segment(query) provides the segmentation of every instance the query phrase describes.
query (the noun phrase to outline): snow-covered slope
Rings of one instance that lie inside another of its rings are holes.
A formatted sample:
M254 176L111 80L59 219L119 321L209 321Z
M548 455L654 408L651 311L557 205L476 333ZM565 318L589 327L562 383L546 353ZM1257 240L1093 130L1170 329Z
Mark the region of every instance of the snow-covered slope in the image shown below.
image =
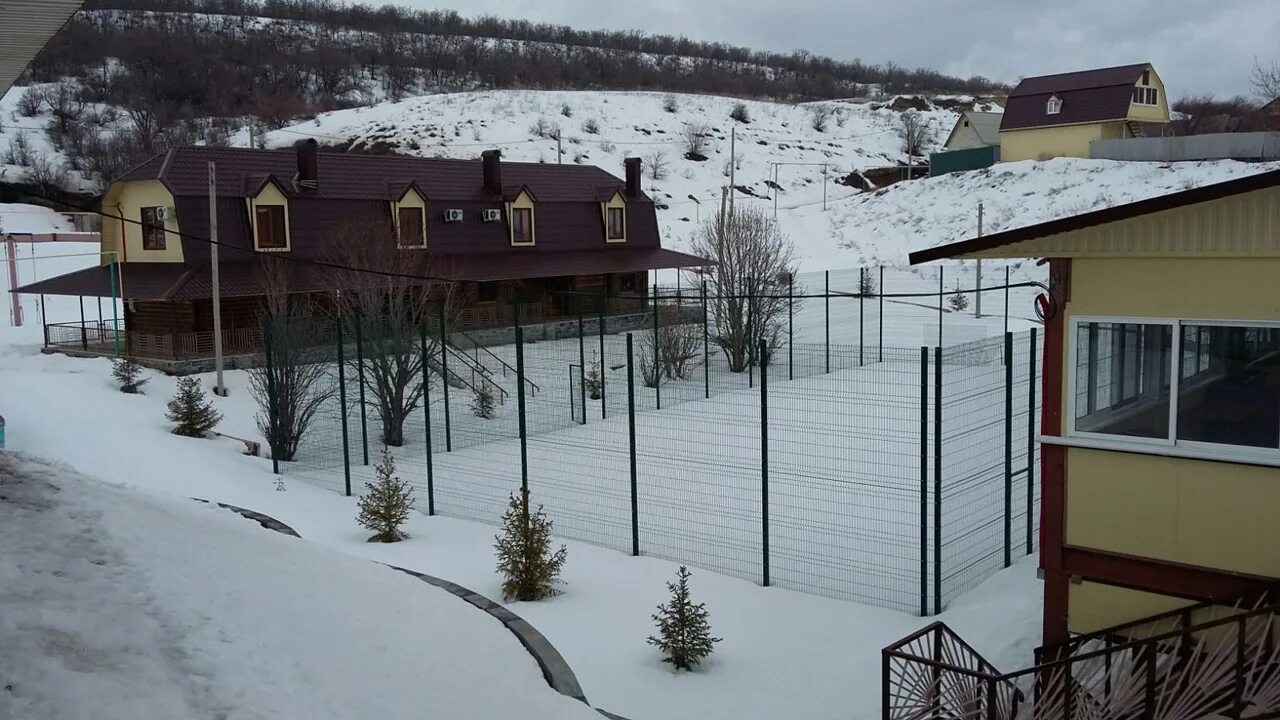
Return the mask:
M868 193L839 183L850 172L893 165L905 160L899 133L901 113L883 104L837 103L793 105L698 95L676 95L674 112L664 109L668 96L658 93L492 91L426 96L323 114L310 121L272 131L258 141L272 147L287 146L305 137L358 149L387 149L426 156L475 157L484 149L497 147L512 161L557 162L556 127L562 135L562 162L592 163L620 175L624 157L639 156L646 160L645 188L660 204L659 218L666 246L686 250L700 220L717 211L722 187L729 185L730 144L735 144L735 200L775 210L783 229L796 244L802 271L848 268L864 264L904 264L909 251L976 235L978 202L985 203L984 231L990 233L1164 194L1279 167L1226 161L1166 165L1066 158L1001 164L989 169L901 183ZM925 152L939 148L957 118L952 110L932 108L920 112L928 130ZM684 132L697 124L711 129L705 162L684 158ZM825 106L834 113L824 132L813 128L813 112ZM751 122L739 123L728 116L739 101L746 107ZM658 179L649 174L656 163L665 166ZM248 144L247 132L233 141Z

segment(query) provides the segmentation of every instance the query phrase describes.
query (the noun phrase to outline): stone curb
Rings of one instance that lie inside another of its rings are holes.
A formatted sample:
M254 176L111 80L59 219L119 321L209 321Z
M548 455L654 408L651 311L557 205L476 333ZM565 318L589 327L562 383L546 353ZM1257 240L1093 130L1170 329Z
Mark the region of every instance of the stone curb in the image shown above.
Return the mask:
M563 657L547 638L526 621L504 606L478 593L460 585L423 573L384 563L379 563L442 589L483 611L503 624L521 643L537 662L545 679L555 691L589 705L584 693L573 671ZM259 523L262 527L293 537L302 538L293 528L274 518L255 511L224 503L216 503L200 498L192 498L200 502L211 503ZM612 720L627 720L622 717L598 708L593 708L601 715Z

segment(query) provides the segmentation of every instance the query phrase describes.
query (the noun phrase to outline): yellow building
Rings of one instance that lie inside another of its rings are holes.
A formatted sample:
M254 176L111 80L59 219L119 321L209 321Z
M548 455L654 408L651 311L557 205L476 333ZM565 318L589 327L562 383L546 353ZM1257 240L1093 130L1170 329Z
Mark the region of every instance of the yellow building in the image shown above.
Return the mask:
M1045 319L1042 449L1041 566L1045 575L1044 644L1201 602L1224 600L1273 584L1280 578L1280 170L913 253L913 264L946 258L1048 258L1051 284L1037 304Z
M1089 157L1090 141L1161 135L1169 120L1168 100L1163 83L1152 66L1146 63L1117 67L1027 78L1021 81L1008 98L1000 127L1001 161L1044 160L1056 157Z

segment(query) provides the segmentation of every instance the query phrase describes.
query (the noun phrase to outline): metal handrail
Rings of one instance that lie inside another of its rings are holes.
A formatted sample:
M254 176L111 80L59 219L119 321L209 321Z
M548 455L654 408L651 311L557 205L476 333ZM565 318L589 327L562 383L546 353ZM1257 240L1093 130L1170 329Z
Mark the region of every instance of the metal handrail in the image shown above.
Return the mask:
M451 345L446 344L445 347L454 358L461 357L464 361L464 365L472 371L473 377L478 373L481 379L497 389L500 394L499 400L504 406L509 393L492 379L490 372L483 365L475 364L473 360ZM449 373L465 386L476 393L477 389L474 384L470 383L461 375L450 368ZM443 381L449 382L446 376Z
M453 332L462 336L472 343L472 346L481 350L501 364L503 371L503 376L506 377L506 371L517 372L516 368L507 363L507 362L480 343L468 333L462 330L454 330ZM536 396L541 390L540 386L527 377L525 377L525 383L531 388L533 396ZM465 352L458 348L457 350L465 355Z

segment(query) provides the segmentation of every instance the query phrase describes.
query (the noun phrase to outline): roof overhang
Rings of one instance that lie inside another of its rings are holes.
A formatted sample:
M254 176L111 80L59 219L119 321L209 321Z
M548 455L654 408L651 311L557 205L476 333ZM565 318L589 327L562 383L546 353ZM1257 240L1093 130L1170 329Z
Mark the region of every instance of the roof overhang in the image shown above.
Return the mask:
M1128 254L1132 256L1166 254L1205 255L1239 251L1243 243L1251 245L1245 255L1280 254L1280 177L1280 169L1219 183L948 244L911 253L908 258L912 265L945 259L1055 257ZM1116 226L1133 219L1182 209L1266 190L1268 197L1249 208L1238 208L1236 214L1251 213L1249 222L1238 221L1216 228L1222 236L1235 236L1235 251L1229 242L1213 250L1206 249L1208 243L1220 240L1207 231L1190 229L1185 222L1171 223L1159 237L1123 247L1119 237L1107 237L1102 226Z
M0 95L4 94L26 69L35 56L82 5L82 0L0 0Z

